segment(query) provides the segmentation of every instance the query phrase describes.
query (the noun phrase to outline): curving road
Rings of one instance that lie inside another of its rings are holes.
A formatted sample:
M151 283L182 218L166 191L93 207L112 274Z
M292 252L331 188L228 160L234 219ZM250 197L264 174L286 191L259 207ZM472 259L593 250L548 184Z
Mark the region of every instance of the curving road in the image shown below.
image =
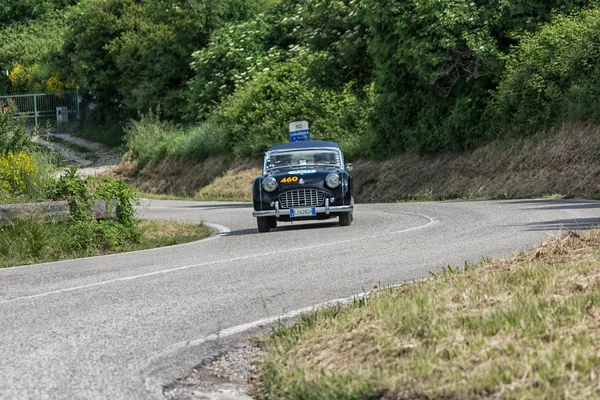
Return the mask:
M161 398L161 385L181 376L204 357L235 339L235 335L257 325L254 321L277 316L305 307L356 294L380 285L388 285L421 278L447 265L462 266L466 262L477 262L484 256L504 256L542 241L562 230L587 229L600 223L600 201L514 201L425 203L358 205L353 225L343 229L329 222L288 224L267 234L257 234L249 205L168 201L152 201L140 211L147 218L201 221L217 224L222 233L205 241L163 249L0 270L0 399L136 399Z

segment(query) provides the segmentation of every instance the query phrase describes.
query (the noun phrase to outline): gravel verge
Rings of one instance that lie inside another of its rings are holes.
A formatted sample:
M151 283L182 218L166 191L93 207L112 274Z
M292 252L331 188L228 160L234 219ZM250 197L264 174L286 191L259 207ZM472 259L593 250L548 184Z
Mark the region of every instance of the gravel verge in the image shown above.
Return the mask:
M247 395L249 383L256 370L253 361L260 359L265 353L249 338L245 338L217 356L206 360L200 364L186 377L177 380L164 388L165 398L169 400L248 400L252 398Z

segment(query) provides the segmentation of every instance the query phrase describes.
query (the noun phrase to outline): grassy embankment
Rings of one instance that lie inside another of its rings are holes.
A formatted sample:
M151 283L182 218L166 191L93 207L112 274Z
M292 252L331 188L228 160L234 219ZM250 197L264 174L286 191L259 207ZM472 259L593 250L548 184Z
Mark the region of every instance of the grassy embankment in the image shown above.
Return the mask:
M449 270L428 280L380 291L366 299L358 299L349 307L334 307L304 316L291 327L278 326L264 344L268 352L253 390L257 398L316 399L460 399L479 398L584 399L600 397L599 377L600 373L600 230L580 235L574 234L552 240L531 251L521 253L511 258L491 261L461 270Z
M476 199L503 199L554 196L581 197L594 198L600 194L600 125L566 124L549 132L542 132L535 136L517 139L501 139L472 151L423 155L404 154L386 161L348 160L354 163L355 195L358 202L378 202L424 200ZM185 196L199 200L251 200L251 181L260 174L260 160L244 160L218 156L198 162L182 157L151 160L134 178L134 184L145 193Z
M0 268L78 258L148 249L191 242L205 238L211 234L211 230L203 224L197 224L169 221L153 221L143 220L138 223L142 238L137 242L130 242L112 249L104 246L98 245L87 248L80 248L74 241L68 223L44 223L37 219L18 221L0 229Z

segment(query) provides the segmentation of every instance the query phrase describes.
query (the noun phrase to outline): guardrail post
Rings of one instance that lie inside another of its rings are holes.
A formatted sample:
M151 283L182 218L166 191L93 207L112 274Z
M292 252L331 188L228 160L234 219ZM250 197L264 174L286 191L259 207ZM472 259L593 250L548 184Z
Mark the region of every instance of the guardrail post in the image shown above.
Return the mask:
M76 98L75 98L77 114L77 122L79 129L82 125L81 120L80 99L80 97L79 88L76 91Z
M38 126L38 117L37 100L37 94L34 94L34 122L35 126Z

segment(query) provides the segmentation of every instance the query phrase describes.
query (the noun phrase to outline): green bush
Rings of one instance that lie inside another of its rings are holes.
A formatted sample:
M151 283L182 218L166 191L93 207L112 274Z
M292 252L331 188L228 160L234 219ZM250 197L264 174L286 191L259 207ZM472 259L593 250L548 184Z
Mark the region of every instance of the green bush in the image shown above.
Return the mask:
M8 69L9 77L0 76L0 93L13 93L29 91L50 91L56 87L56 82L63 86L74 86L74 82L66 82L62 62L59 57L68 30L67 19L68 11L57 12L53 11L45 14L39 18L26 24L16 24L0 29L0 65L3 73Z
M0 155L5 155L10 152L17 153L31 147L31 142L32 132L26 129L24 125L23 120L16 118L17 110L16 104L12 101L6 102L0 101Z
M272 28L262 16L257 19L236 24L229 24L213 32L209 44L204 48L192 54L193 60L192 65L195 75L190 84L188 93L190 110L188 114L192 120L197 118L205 119L213 108L236 89L242 86L258 72L271 65L266 40Z
M538 32L524 35L520 43L507 58L507 67L495 98L493 114L499 129L509 128L517 132L530 132L554 123L569 120L600 121L600 9L589 9L573 15L556 15L552 22L541 27Z
M370 95L362 99L356 95L351 83L340 91L320 88L312 84L307 77L308 68L297 59L276 65L272 69L261 74L232 96L215 111L213 119L227 129L227 141L236 155L257 156L272 145L289 141L288 123L297 120L308 120L311 124L311 137L315 140L332 140L349 145L347 151L352 152L351 156L366 155L370 146L369 126L371 107Z
M368 28L363 22L363 9L360 1L282 0L249 21L228 24L214 31L207 46L193 54L194 60L192 64L195 74L190 85L188 115L192 120L197 117L203 119L229 95L245 86L249 82L278 63L289 61L301 53L320 54L307 64L308 69L304 75L316 85L334 90L343 90L346 84L353 83L354 89L359 91L368 86L371 80L372 63L367 53Z
M100 248L116 250L120 246L130 242L137 243L140 239L141 235L135 215L134 205L138 202L136 193L128 187L123 181L106 178L97 179L89 177L85 178L77 175L77 168L71 168L57 180L49 195L54 200L66 200L69 204L71 218L69 226L71 248L82 251L86 251L92 248ZM98 221L92 216L92 200L105 200L109 206L114 203L116 210L116 220Z
M193 52L206 46L211 32L228 21L249 18L270 2L266 0L243 1L239 0L148 0L143 2L132 0L84 0L77 7L70 22L71 29L64 47L64 57L70 61L73 76L84 87L94 92L98 102L106 109L126 119L149 109L161 108L165 117L171 120L180 120L186 110L186 89L188 80L192 78L191 61Z
M26 24L34 20L38 19L46 14L56 10L60 10L76 3L78 0L3 0L0 4L0 29L4 26L13 25Z
M485 139L484 111L490 99L489 93L495 89L503 71L503 55L517 42L519 33L536 30L537 24L550 20L553 11L567 12L591 4L595 1L575 0L554 0L550 1L528 0L517 2L500 1L476 2L449 0L422 1L418 0L362 0L366 10L366 19L372 31L372 39L369 46L374 59L376 82L375 126L380 150L392 154L407 150L421 152L462 149L472 147Z
M160 119L158 112L151 112L140 115L139 119L130 121L125 128L126 147L128 151L127 157L138 161L138 166L142 167L152 160L159 160L169 156L178 157L183 157L193 160L200 161L211 155L224 154L228 149L224 128L214 121L209 121L187 128L178 126Z
M28 130L24 127L23 120L16 118L16 105L12 102L4 103L0 100L0 203L11 203L40 200L44 198L57 161L55 153L36 147L32 141L33 131Z
M210 120L185 130L181 138L177 143L178 145L171 151L170 155L186 158L197 161L201 161L209 156L218 155L226 153L229 147L226 141L226 132L224 127L214 121Z
M124 127L126 147L128 150L128 157L137 161L141 168L154 158L159 159L167 155L171 147L177 143L181 135L175 125L171 123L162 121L159 116L159 112L150 111L146 114L140 114L139 119L131 121Z

